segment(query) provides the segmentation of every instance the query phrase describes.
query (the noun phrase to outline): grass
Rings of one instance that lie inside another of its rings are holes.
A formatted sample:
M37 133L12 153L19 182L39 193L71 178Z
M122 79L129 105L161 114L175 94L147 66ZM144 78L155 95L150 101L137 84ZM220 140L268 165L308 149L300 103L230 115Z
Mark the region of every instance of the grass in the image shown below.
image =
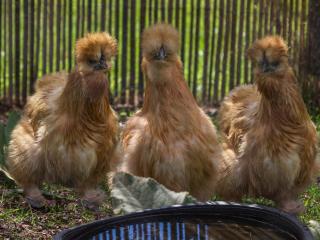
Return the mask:
M0 171L0 239L51 239L52 236L62 230L77 225L112 216L111 198L107 199L99 212L91 212L82 207L78 200L78 196L70 189L55 185L51 186L43 185L43 190L47 198L53 199L57 202L56 206L41 210L37 210L31 209L25 201L22 194L13 181L8 178ZM306 212L299 219L306 224L311 220L320 221L320 183L311 186L300 197L306 208ZM262 198L257 199L245 198L244 202L264 205L274 207L274 203L272 201ZM320 122L320 117L315 117L314 119L319 130ZM105 184L101 186L108 194L109 191Z
M92 212L87 210L80 205L75 194L72 190L58 186L52 186L44 185L43 190L50 193L51 198L56 199L57 205L40 211L32 209L26 204L21 193L14 183L3 175L0 175L0 239L49 239L55 234L64 229L77 225L112 216L111 200L108 198L102 207L100 212ZM306 224L311 220L320 221L320 188L316 185L312 185L301 197L306 207L306 213L301 216L300 220ZM248 199L243 200L248 203L260 204L270 206L274 206L272 201L261 198L257 199Z
M303 202L306 209L305 213L303 215L299 216L300 222L301 220L304 224L308 225L310 220L320 221L320 182L318 182L309 187L300 197L300 200ZM271 207L275 207L275 205L273 201L261 197L259 198L243 198L242 201L243 203L252 204L257 204L266 206ZM220 199L214 198L213 200L222 200Z
M35 210L30 208L25 201L20 191L12 181L7 178L2 174L0 177L0 239L51 239L53 235L62 230L73 226L108 217L112 214L110 199L107 200L103 205L100 212L91 212L82 207L73 191L69 189L58 186L52 186L44 185L43 188L44 192L48 192L47 197L54 199L57 203L56 206L41 210Z
M319 183L318 185L314 185L309 188L301 197L306 207L306 212L305 214L301 216L301 220L306 223L311 220L313 220L320 221L320 190Z

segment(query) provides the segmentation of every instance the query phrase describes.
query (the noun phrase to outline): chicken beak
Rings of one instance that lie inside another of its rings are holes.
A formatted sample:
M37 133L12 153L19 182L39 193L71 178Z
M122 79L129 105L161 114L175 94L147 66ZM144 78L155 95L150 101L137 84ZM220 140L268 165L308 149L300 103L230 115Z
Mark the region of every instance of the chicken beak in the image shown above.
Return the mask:
M267 73L267 72L271 72L273 70L270 66L269 62L264 58L261 65L262 72Z
M163 46L161 46L159 52L159 58L160 60L164 60L166 56L166 54L165 50Z
M95 65L94 69L97 70L104 70L108 69L108 67L106 63L104 62L102 63L98 63L100 64Z

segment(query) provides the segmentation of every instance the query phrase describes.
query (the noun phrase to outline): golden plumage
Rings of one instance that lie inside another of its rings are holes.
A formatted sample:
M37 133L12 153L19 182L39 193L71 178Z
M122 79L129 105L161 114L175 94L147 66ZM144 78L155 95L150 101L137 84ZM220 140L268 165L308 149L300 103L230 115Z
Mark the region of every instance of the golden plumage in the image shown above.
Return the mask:
M216 183L219 161L223 160L223 153L217 139L215 128L210 120L198 106L187 86L183 76L183 67L178 55L179 45L179 39L178 32L169 25L159 24L144 30L142 41L142 49L143 53L142 68L146 82L145 97L142 109L129 119L123 131L121 140L123 155L118 169L135 175L153 178L168 188L175 191L188 191L199 200L208 200L213 195Z
M103 199L103 193L97 189L97 185L109 170L111 158L114 154L117 141L118 124L116 115L109 104L108 95L108 84L105 72L111 67L110 62L116 51L116 41L106 33L96 33L88 35L76 42L76 69L70 73L57 73L45 76L37 81L35 94L29 98L20 122L13 131L9 146L7 163L9 175L23 188L28 202L35 207L42 207L46 202L39 189L41 182L57 183L76 188L81 193L84 200L91 204L98 205Z
M297 201L298 194L302 193L311 182L317 168L315 160L316 156L317 138L315 127L310 118L300 93L294 73L288 62L287 46L279 36L268 36L255 42L248 50L248 55L255 65L254 72L255 84L239 87L233 90L223 102L219 113L221 130L225 136L226 142L236 153L237 157L230 165L225 176L220 181L218 192L224 198L230 200L239 200L242 196L247 195L256 197L261 196L274 200L279 207L289 212L298 213L303 210L303 205Z

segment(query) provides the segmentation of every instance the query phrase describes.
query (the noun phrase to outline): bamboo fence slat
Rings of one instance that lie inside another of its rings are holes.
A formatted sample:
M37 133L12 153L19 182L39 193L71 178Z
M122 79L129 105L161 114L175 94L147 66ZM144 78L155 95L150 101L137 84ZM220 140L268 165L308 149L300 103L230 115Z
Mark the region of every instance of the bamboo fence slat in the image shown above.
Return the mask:
M89 32L100 31L107 31L118 40L119 53L115 60L109 77L110 93L113 103L123 107L135 108L142 105L145 85L140 65L142 56L140 44L141 34L145 28L155 23L163 22L173 24L180 33L181 41L180 54L186 81L196 99L200 104L209 106L219 103L228 92L238 85L252 82L253 78L251 63L246 56L246 50L252 42L261 37L271 34L281 35L290 47L290 62L299 76L307 75L306 68L311 51L308 47L310 39L309 27L311 0L285 0L281 1L271 0L155 0L43 0L1 0L0 5L0 101L9 104L24 105L28 96L34 92L34 82L45 74L61 71L72 71L75 66L74 48L76 40Z

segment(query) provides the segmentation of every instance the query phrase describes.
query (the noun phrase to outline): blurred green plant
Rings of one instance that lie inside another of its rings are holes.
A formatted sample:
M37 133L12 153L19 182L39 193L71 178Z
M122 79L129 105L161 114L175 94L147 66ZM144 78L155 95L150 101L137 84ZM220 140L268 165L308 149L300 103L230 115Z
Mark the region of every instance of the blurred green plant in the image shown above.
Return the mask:
M17 112L13 111L9 113L7 124L0 123L0 169L4 167L5 167L5 160L6 152L10 139L11 133L16 125L20 119L20 114Z
M320 131L320 115L319 112L316 116L316 114L312 115L312 118L317 128L317 131Z

